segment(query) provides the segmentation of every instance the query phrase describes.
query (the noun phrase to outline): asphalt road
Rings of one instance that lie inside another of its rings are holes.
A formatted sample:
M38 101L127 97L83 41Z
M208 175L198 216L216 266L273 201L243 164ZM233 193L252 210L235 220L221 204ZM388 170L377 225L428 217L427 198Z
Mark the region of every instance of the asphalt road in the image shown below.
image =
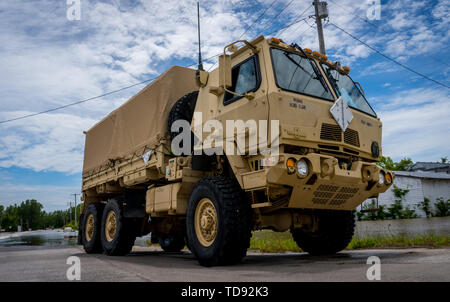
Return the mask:
M369 256L378 256L381 261L381 281L450 281L450 249L427 249L423 248L407 249L386 249L345 251L331 257L314 257L304 253L264 254L250 252L241 265L207 268L201 267L188 251L170 254L164 253L155 247L145 248L135 247L130 255L122 257L110 257L103 255L86 255L80 247L56 247L12 246L10 247L0 247L0 281L67 281L66 272L69 267L65 262L70 255L79 257L81 265L81 281L226 281L368 281L366 273L370 266L366 263Z

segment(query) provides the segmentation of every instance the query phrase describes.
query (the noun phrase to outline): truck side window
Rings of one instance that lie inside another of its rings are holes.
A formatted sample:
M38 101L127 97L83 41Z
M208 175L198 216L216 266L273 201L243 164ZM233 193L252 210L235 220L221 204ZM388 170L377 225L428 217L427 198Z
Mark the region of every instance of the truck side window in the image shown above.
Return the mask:
M239 94L243 94L256 91L259 88L260 82L259 66L257 62L257 57L253 56L240 63L232 68L232 86L230 90ZM230 93L226 93L223 102L225 106L235 101L241 97L234 95Z

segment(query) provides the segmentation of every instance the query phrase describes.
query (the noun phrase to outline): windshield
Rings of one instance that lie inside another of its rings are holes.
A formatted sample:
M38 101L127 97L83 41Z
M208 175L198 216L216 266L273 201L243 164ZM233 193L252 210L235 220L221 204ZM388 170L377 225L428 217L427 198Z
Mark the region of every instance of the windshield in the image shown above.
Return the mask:
M276 83L279 88L294 92L313 96L329 100L333 100L333 97L315 62L299 55L272 47L271 52Z
M357 87L353 81L348 75L344 75L340 73L336 70L322 63L322 66L326 74L338 97L342 96L348 105L353 108L361 111L373 116L377 116L374 111L369 104L361 92Z

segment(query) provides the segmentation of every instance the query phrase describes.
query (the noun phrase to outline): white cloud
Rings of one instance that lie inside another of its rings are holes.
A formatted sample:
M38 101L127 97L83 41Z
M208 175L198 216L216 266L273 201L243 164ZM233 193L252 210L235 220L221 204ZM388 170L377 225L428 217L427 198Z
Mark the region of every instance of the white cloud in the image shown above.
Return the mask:
M436 161L441 157L450 154L450 118L450 93L441 89L429 89L414 89L398 93L392 96L378 97L384 101L379 115L383 123L383 154L395 158L410 157L417 161Z
M89 118L84 118L74 115L57 113L59 114L47 114L43 116L31 118L27 120L20 120L13 123L0 126L2 133L8 133L4 136L0 136L0 167L8 168L14 166L31 169L35 171L42 171L46 170L70 173L76 173L81 172L84 146L84 134L81 132L90 128L96 121ZM0 114L1 119L8 118L8 115ZM27 114L27 112L16 112L17 115Z
M73 202L73 198L72 194L80 191L80 186L53 186L51 185L45 186L18 184L3 182L0 185L0 189L1 195L0 204L6 207L13 204L18 204L28 199L35 199L39 202L44 205L44 210L48 212L56 210L67 209L69 201ZM79 197L77 202L80 202Z

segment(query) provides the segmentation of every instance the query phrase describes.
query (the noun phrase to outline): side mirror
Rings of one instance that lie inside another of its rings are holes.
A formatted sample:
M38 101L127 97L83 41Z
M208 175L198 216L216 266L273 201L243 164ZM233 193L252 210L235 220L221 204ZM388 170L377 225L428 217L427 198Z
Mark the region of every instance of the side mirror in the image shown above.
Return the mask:
M219 86L222 88L227 89L231 87L232 85L232 79L231 56L229 55L224 54L219 56Z

